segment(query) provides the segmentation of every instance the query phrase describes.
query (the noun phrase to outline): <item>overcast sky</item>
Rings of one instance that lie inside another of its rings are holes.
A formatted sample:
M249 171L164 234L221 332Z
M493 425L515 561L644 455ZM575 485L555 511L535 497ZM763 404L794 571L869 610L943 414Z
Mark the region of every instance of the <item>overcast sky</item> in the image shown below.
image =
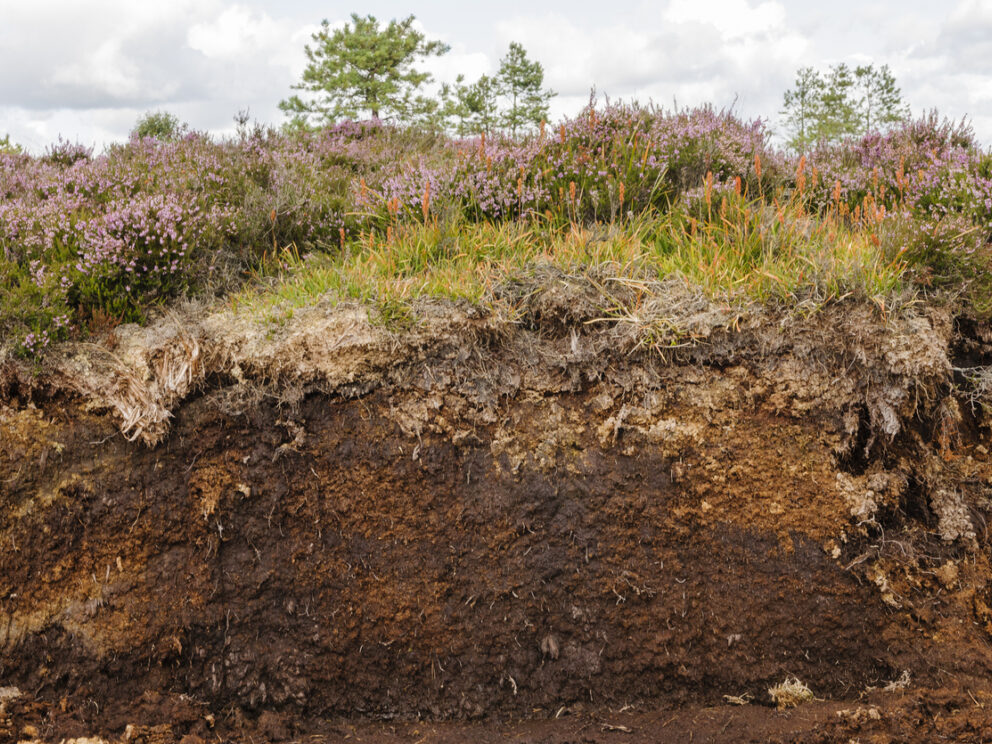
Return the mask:
M667 106L709 102L720 108L732 106L744 117L763 117L775 129L784 91L791 86L799 66L824 68L836 63L890 65L914 115L932 107L955 120L967 115L984 144L992 144L992 0L868 2L853 0L811 3L788 0L672 0L615 2L507 0L485 3L368 1L356 4L297 0L0 0L0 132L38 153L59 136L97 146L125 138L139 115L150 110L169 110L196 129L222 134L233 130L233 115L245 108L262 123L281 123L278 101L290 94L305 65L303 48L322 19L344 21L352 11L375 14L382 21L414 14L425 34L451 44L451 52L428 66L440 81L495 72L511 41L519 41L546 69L546 84L560 93L551 106L554 117L574 113L587 101L591 86L613 98L648 100Z

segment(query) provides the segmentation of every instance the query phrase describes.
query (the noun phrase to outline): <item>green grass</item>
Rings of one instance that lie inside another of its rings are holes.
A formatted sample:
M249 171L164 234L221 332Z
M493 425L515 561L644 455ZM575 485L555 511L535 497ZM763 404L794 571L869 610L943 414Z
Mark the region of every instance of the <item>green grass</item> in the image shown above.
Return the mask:
M808 215L798 199L776 206L730 194L691 206L681 203L665 213L649 212L622 223L562 226L540 220L474 224L457 217L425 224L397 224L380 233L367 233L336 255L316 254L300 259L291 246L267 261L256 282L230 299L234 307L266 312L309 305L319 300L335 303L352 299L379 308L384 317L407 316L398 310L421 298L435 298L489 306L499 302L496 287L528 276L537 267L551 266L571 275L605 274L632 287L654 287L656 282L677 275L716 301L820 305L849 297L870 301L885 309L906 293L907 263L880 239L875 225Z

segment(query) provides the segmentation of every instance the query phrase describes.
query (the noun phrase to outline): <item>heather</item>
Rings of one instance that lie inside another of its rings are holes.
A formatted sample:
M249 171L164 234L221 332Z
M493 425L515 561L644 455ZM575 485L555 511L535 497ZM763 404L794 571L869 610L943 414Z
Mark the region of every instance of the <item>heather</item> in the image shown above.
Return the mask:
M30 357L67 337L81 338L108 324L143 320L171 301L190 295L248 298L248 304L353 299L392 309L427 295L485 304L499 300L500 286L549 265L562 272L607 272L621 282L653 282L675 277L726 300L815 305L855 296L886 308L915 294L988 311L987 262L992 222L992 157L979 146L968 128L930 114L889 131L818 148L799 158L775 149L765 125L707 107L671 112L631 104L585 108L578 116L518 138L494 135L459 140L421 128L349 122L325 129L284 132L255 127L223 141L185 130L167 138L138 137L98 155L77 144L59 141L41 156L0 152L0 332L5 344Z

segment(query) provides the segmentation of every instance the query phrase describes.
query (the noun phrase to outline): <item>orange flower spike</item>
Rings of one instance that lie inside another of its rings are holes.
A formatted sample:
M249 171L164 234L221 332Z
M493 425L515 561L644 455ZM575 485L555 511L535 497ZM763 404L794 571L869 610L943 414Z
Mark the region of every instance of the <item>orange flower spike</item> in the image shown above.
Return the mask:
M566 140L566 128L564 123L561 124L559 129L560 139L561 143L564 144Z
M840 201L841 195L841 183L839 179L836 179L832 195L833 200L837 205Z
M734 187L735 195L740 196L742 192L742 183L741 179L738 175L734 180Z
M272 209L269 216L271 222L275 224L277 216L275 209Z
M342 250L344 249L345 237L345 231L344 227L339 227L339 234L340 246Z
M756 154L754 160L754 166L757 177L760 183L762 171L762 164L760 154Z
M622 210L624 202L625 194L625 184L621 181L619 184L619 202L621 210Z
M430 207L430 183L428 180L425 184L425 188L422 200L422 210L425 224L428 218Z
M542 118L540 125L540 139L543 143L545 136L546 120Z
M485 156L485 147L486 137L485 132L482 132L480 136L479 153L480 159Z
M576 184L574 181L570 181L569 186L569 191L570 201L574 203L576 199Z

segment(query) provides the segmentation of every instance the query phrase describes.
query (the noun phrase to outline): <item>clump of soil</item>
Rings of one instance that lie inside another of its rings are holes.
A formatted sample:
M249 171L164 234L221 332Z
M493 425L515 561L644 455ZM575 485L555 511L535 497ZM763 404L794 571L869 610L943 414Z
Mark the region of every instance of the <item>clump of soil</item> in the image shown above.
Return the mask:
M992 464L981 396L954 377L958 350L967 345L970 369L988 362L992 347L937 312L880 319L867 307L840 304L811 318L736 315L679 299L683 329L676 344L565 312L559 292L529 296L524 321L508 323L445 306L424 306L416 327L397 334L374 324L362 308L312 308L272 334L223 313L167 319L147 329L121 328L98 349L70 348L37 376L10 365L0 378L0 738L52 741L87 735L114 741L192 742L227 737L274 741L359 734L367 740L493 740L512 735L544 741L682 741L688 732L711 741L923 740L937 734L978 741L987 734L992 610L986 525ZM769 688L799 679L816 697L781 713Z

